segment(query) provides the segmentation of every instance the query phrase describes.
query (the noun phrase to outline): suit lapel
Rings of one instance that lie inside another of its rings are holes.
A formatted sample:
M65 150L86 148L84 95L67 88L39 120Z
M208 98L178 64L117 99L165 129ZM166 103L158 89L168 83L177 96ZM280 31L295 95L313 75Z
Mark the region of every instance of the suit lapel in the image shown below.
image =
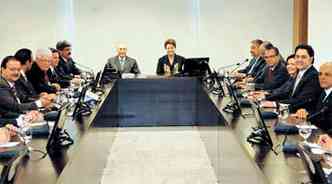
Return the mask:
M1 81L2 79L3 81L6 86L7 87L8 87L9 92L13 98L14 101L17 102L18 102L17 99L18 99L17 94L14 93L18 93L12 89L9 84L8 81L1 77Z
M310 68L314 66L311 66L303 75L300 81L296 87L296 88L292 96L295 96L301 87L302 87L304 80L306 80L306 78L308 74L312 68ZM295 83L294 84L295 86Z
M118 72L119 70L121 72L122 71L121 68L120 62L118 58L119 57L115 57L114 62L116 63L114 63Z

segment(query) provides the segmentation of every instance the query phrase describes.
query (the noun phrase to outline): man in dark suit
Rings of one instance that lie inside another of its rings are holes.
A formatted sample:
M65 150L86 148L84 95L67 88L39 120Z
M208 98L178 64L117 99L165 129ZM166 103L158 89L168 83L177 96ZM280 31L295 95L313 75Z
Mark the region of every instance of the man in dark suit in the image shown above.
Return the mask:
M264 68L265 62L262 56L261 56L259 48L263 41L259 39L257 39L252 41L251 40L250 53L252 57L253 57L249 63L249 65L243 69L239 70L238 69L238 73L241 73L245 75L249 75L253 77L255 77L258 71L262 69L263 66Z
M140 74L140 71L136 60L133 58L127 56L127 49L126 45L122 44L119 44L117 47L117 55L114 57L109 58L105 67L114 69L121 74L126 73Z
M264 96L262 97L266 99L264 100L275 101L278 99L278 95L281 94L286 93L291 90L292 87L294 83L298 70L295 63L295 54L293 54L289 56L288 57L286 61L287 61L287 66L286 66L289 77L288 80L279 87L273 90L268 90L264 92Z
M332 88L332 62L328 62L321 65L319 75L319 79L320 85L323 90L320 96L317 104L315 110L310 112L309 110L303 109L299 109L296 114L298 118L307 119L309 116L309 119L308 119L311 123L316 125L320 128L325 131L332 129L332 92L331 94Z
M71 44L67 41L63 40L65 41L60 41L56 44L56 48L60 53L60 61L57 67L56 67L59 74L63 79L70 80L74 78L74 77L79 78L80 73L81 73L79 69L76 66L71 56Z
M0 113L1 117L6 118L17 118L21 114L27 111L33 110L37 110L38 108L50 106L51 102L46 98L42 98L36 101L32 102L22 103L19 98L16 91L15 82L20 78L21 65L19 61L13 56L8 56L3 59L1 64L1 68L0 87Z
M33 86L28 79L26 75L27 72L30 71L32 63L32 52L30 49L22 48L17 51L14 56L21 64L21 69L20 78L16 81L15 82L15 86L19 97L22 102L30 102L35 100L39 98L39 93L38 95Z
M281 91L277 95L275 92L272 96L267 96L266 100L272 100L277 101L281 103L290 104L289 108L290 112L295 113L299 109L304 108L311 112L314 109L322 90L319 84L318 75L318 71L313 67L314 55L314 51L312 47L308 45L303 45L303 44L296 47L295 52L295 58L296 66L299 70L297 76L288 90L289 91Z
M279 87L285 82L288 80L289 76L286 67L283 63L279 61L278 54L279 56L279 50L275 47L271 45L267 47L266 47L265 51L264 58L267 64L263 72L260 76L256 77L254 81L255 83L256 89L261 90L271 90L275 89Z
M295 50L295 58L297 67L299 71L293 85L291 90L286 95L286 99L279 102L290 104L290 112L296 112L299 108L304 108L311 112L314 108L317 103L322 90L319 83L318 76L318 71L314 68L313 64L314 60L314 52L313 48L309 45L302 44L297 46Z
M57 67L59 63L60 59L60 52L57 50L53 48L50 48L50 49L52 53L52 58L50 63L50 67L47 72L48 77L51 83L56 83L60 85L62 87L60 88L65 88L69 86L71 81L71 80L62 77L60 75ZM80 80L75 78L74 78L73 80Z
M28 79L32 84L37 93L41 93L45 92L50 94L51 93L55 93L61 88L59 84L55 83L51 83L47 74L47 72L50 67L50 61L52 56L51 52L47 49L38 49L36 52L36 60L32 65L31 70L27 73L27 77Z

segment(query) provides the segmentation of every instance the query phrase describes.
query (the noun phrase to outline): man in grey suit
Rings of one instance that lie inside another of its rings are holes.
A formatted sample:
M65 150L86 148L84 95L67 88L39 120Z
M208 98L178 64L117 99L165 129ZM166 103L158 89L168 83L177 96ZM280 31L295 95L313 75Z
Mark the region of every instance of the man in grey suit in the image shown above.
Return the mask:
M133 58L127 56L127 46L124 44L119 44L117 47L117 55L108 59L105 68L108 69L112 69L121 74L126 73L140 74L140 71L136 60Z

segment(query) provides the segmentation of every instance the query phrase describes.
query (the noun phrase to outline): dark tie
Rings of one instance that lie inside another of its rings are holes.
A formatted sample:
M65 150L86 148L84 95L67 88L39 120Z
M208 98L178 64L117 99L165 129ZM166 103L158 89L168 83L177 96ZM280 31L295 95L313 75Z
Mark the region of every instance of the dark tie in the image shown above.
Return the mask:
M327 95L325 91L323 91L321 95L321 101L324 103L326 100L326 95Z
M269 67L268 70L268 81L271 82L273 77L273 72L272 67Z
M15 97L16 101L20 104L21 102L17 95L17 92L15 86L12 86L11 89L12 92L14 97Z
M49 78L46 70L44 73L44 79L47 84L49 82Z

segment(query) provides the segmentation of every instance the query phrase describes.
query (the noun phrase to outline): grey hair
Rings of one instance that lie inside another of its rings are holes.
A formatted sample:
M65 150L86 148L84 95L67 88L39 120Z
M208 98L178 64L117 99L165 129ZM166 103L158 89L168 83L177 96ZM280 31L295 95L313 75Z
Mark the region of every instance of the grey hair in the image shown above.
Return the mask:
M45 58L50 58L52 56L52 52L48 49L37 49L35 54L36 60L42 59Z

